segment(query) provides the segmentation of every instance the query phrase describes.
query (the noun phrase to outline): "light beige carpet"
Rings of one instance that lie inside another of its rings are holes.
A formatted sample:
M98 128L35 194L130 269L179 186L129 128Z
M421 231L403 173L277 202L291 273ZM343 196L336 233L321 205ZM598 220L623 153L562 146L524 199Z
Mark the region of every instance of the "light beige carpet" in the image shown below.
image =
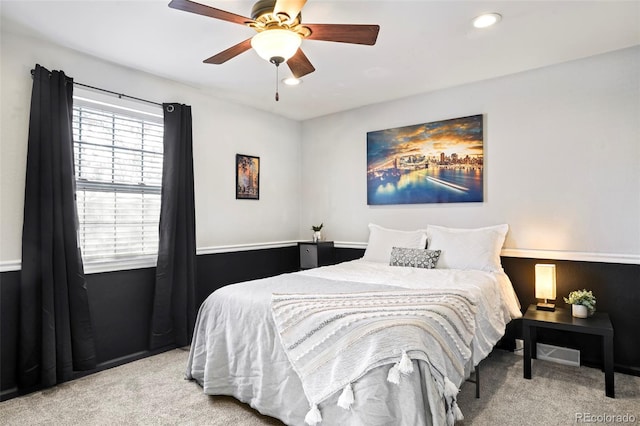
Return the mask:
M640 377L615 373L615 399L605 397L604 373L599 369L584 367L574 367L541 360L532 360L532 380L523 379L523 357L510 352L495 350L481 365L481 390L480 399L475 399L475 389L473 383L464 383L458 398L458 403L465 415L465 419L460 425L494 426L499 425L565 425L589 423L594 424L621 424L621 422L603 421L585 421L586 419L597 420L597 416L611 420L613 415L625 415L635 417L635 424L640 424Z
M0 425L220 425L228 426L281 425L279 421L263 416L232 398L206 396L198 385L182 379L188 353L178 349L85 377L50 389L0 403ZM560 425L576 424L577 415L601 416L602 420L616 420L610 416L620 415L635 416L635 424L640 424L640 378L616 373L616 400L604 396L604 375L599 369L570 367L534 359L532 380L522 379L522 357L509 352L497 350L482 364L481 399L474 399L474 383L464 383L459 396L459 404L466 418L460 425ZM598 422L606 425L614 422Z

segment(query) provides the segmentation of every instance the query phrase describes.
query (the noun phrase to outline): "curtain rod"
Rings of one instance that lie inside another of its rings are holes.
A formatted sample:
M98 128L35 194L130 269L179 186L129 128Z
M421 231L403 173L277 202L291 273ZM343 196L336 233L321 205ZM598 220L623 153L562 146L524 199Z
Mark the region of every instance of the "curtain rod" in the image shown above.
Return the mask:
M107 93L113 95L118 96L118 98L126 98L135 100L163 107L163 104L148 100L116 92L81 83L73 81L73 84L76 85L95 90ZM31 76L33 77L35 73L35 69L31 69Z

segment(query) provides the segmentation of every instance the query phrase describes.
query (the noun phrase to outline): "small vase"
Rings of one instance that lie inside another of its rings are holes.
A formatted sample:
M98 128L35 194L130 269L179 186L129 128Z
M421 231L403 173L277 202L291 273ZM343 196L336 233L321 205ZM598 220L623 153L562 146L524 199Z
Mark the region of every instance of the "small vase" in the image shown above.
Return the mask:
M583 305L573 304L572 307L572 314L574 317L581 318L587 318L588 316L588 311L587 306Z
M315 231L313 235L313 242L317 242L321 241L322 237L321 231Z

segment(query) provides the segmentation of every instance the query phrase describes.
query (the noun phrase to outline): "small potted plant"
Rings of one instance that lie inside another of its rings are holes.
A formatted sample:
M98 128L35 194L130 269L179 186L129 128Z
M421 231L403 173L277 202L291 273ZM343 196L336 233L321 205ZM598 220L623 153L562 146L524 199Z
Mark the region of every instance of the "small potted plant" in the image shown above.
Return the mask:
M313 237L313 241L316 242L321 241L322 237L321 230L323 227L323 223L321 223L321 224L317 226L313 225L312 228L312 229L314 232Z
M570 292L568 297L564 297L565 302L572 305L572 316L579 318L587 318L587 316L591 316L595 311L596 299L592 292L585 289L583 290L577 290Z

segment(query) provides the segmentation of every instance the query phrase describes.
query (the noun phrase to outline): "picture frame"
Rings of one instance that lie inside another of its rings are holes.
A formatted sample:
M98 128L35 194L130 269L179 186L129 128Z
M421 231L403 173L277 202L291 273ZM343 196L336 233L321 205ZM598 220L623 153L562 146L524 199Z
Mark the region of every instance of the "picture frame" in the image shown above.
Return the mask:
M475 115L382 130L367 132L367 205L375 205L484 202L484 143L483 114Z
M235 182L236 190L236 199L246 199L259 200L260 186L260 157L241 154L236 154L236 178Z

